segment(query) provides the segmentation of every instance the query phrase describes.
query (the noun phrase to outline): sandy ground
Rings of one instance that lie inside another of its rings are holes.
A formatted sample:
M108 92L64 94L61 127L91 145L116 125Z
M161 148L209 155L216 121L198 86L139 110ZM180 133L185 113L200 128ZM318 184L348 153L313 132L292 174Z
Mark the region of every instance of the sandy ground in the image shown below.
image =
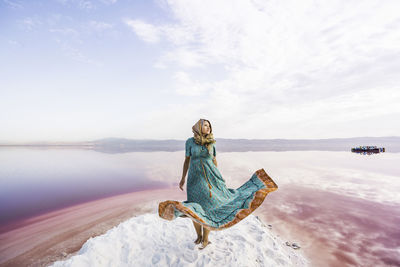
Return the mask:
M182 201L186 199L186 192L180 190L176 188L169 189L148 190L121 195L85 203L52 212L26 220L23 225L16 229L0 234L0 266L46 266L55 261L68 258L78 251L87 239L103 234L108 230L129 218L150 212L154 212L158 210L158 202L168 199Z
M185 218L177 218L173 221L168 221L159 217L157 213L147 213L130 219L109 230L106 234L90 239L83 245L78 254L64 261L58 261L52 267L80 267L139 266L152 266L156 267L179 266L197 267L202 266L258 267L269 266L289 266L304 267L309 266L309 261L301 254L301 250L290 248L254 215L251 214L238 224L222 231L212 231L211 243L201 250L202 245L193 243L197 236L193 228L191 221Z

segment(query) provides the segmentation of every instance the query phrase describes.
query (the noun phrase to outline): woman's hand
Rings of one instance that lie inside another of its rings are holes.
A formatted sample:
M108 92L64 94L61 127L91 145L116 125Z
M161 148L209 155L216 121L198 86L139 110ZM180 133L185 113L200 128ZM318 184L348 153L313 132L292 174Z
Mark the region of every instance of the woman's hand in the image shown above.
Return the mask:
M183 186L185 182L185 180L186 179L182 178L179 184L180 189L183 191Z
M216 157L213 157L213 162L216 167L217 167L217 162Z

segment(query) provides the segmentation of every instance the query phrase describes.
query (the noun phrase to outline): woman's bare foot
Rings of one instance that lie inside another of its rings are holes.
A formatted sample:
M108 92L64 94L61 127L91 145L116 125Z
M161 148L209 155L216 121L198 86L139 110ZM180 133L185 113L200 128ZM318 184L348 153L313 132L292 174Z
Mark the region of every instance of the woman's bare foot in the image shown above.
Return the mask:
M199 244L201 242L202 238L201 236L197 238L194 242L195 244Z
M213 243L210 241L203 240L202 245L203 246L199 247L200 250L205 248L207 245Z

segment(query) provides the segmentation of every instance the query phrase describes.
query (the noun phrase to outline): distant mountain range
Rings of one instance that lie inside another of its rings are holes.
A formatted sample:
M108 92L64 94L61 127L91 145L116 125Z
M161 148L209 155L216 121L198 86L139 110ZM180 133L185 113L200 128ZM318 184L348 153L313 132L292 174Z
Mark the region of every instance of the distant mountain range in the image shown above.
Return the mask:
M216 138L216 147L218 152L224 152L265 151L283 151L306 150L350 151L352 147L363 146L370 146L385 147L386 152L400 152L400 137L396 136L390 136L388 137L364 137L342 138L320 139L232 139ZM14 146L46 147L69 148L74 147L99 151L107 153L118 153L138 151L177 151L184 150L185 140L175 140L171 139L163 140L152 140L117 138L105 138L97 140L85 142L43 142L21 143L11 143L1 142L0 146Z

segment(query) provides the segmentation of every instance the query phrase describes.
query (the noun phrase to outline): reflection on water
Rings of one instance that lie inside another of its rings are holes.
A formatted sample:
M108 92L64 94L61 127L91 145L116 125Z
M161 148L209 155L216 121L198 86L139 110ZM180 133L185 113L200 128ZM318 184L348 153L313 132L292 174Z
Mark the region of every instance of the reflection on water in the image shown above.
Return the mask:
M278 190L269 194L262 205L254 212L273 225L273 230L277 231L289 241L296 242L301 246L301 250L318 266L332 266L357 265L361 266L400 265L398 249L400 245L400 179L400 154L387 152L364 157L350 152L338 151L296 151L274 152L269 151L221 153L217 152L218 166L229 188L237 188L250 178L257 169L264 168L279 186ZM4 224L15 219L68 205L106 196L150 188L159 188L173 185L178 189L184 158L184 151L166 152L135 152L120 154L108 154L87 150L60 150L0 149L0 201L1 223Z
M353 153L357 153L363 155L369 155L382 153L384 152L376 151L352 151Z
M152 166L162 167L168 160L156 161L167 152L116 154L111 155L88 150L66 150L50 149L42 150L17 148L19 149L0 149L0 227L13 221L71 205L115 195L152 188L162 188L169 185L162 178L169 173L157 173L157 169Z
M349 152L294 151L273 153L269 152L235 153L220 154L220 168L224 176L235 186L240 185L248 176L249 171L263 167L279 186L278 190L269 194L262 205L254 212L268 223L272 224L274 230L285 236L287 241L298 242L307 256L311 259L315 266L400 266L400 256L399 252L400 242L400 174L400 155L392 153L377 154L365 157Z

